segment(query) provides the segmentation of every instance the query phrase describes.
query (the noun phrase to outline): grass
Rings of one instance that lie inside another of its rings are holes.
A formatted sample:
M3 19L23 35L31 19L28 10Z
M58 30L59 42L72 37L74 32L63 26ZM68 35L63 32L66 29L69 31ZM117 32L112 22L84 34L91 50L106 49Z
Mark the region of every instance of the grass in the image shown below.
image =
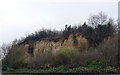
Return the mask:
M22 73L22 74L26 73L24 74L29 73L27 74L33 73L31 74L36 73L113 73L111 74L116 73L120 73L118 70L119 70L119 69L109 66L105 68L101 69L98 68L97 70L96 67L84 67L78 66L80 67L69 68L64 66L60 66L58 67L54 67L39 69L25 69L27 68L16 69L8 68L8 70L2 72L5 73L19 73L17 74Z

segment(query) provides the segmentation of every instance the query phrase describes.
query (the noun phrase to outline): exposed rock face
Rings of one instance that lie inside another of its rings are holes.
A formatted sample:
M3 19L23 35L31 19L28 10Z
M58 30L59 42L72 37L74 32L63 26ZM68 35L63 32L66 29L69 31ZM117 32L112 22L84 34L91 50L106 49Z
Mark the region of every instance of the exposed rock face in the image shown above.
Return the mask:
M68 38L69 39L64 39L62 38L57 41L57 42L46 40L37 41L34 46L33 54L36 55L36 53L43 52L49 52L49 51L53 53L57 53L55 52L59 50L62 48L69 48L70 49L79 48L83 47L88 48L88 43L87 39L82 36L83 35L76 33L78 34L73 35L72 33ZM75 45L74 41L76 39L77 41L77 42ZM74 39L73 38L73 36L77 37ZM26 45L26 47L30 45L26 44L25 47Z
M88 42L86 38L85 38L80 34L77 33L75 34L68 35L70 36L66 39L64 38L57 39L57 41L53 40L54 39L50 40L46 39L39 41L35 42L31 42L27 44L22 44L17 46L16 45L14 50L17 49L22 50L23 54L23 59L26 63L34 60L37 56L38 55L42 53L51 52L53 54L54 54L58 51L63 49L64 48L68 48L74 50L76 49L81 50L81 49L83 50L87 50L88 48Z

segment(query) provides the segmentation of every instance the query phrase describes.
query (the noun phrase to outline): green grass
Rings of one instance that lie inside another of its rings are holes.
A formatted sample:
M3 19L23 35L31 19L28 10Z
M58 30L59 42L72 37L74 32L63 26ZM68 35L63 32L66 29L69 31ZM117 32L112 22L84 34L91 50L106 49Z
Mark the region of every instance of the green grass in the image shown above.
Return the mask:
M8 70L2 72L5 73L119 73L117 68L111 67L110 66L102 69L96 69L96 67L79 67L69 68L64 66L60 66L58 67L54 67L39 69L25 69L27 68L16 69L8 68Z

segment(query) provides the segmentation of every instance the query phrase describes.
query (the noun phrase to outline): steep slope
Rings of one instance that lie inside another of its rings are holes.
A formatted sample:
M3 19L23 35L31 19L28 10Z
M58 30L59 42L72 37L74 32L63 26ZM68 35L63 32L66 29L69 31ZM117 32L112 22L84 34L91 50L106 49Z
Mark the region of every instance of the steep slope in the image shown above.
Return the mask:
M85 50L87 50L88 46L88 42L86 38L84 38L81 34L75 33L77 34L71 34L68 38L68 39L63 38L59 39L58 40L58 41L53 40L51 41L46 39L39 41L36 42L31 44L25 44L25 48L29 49L28 50L28 52L33 48L32 53L27 53L26 53L25 57L28 57L25 59L29 59L27 61L31 60L30 59L30 58L34 58L38 53L51 52L54 54L58 51L62 49L63 48L65 48L74 49L72 50L77 49L81 50L81 48ZM30 47L32 46L32 48Z
M82 46L85 46L87 48L88 47L88 43L86 39L83 37L81 36L83 35L77 34L74 36L77 38L73 39L73 36L75 35L71 34L68 38L69 39L58 39L60 40L56 42L47 40L37 41L35 44L34 49L34 53L33 51L34 55L39 52L53 51L52 52L54 53L62 48L67 48L74 49L75 47L79 47L78 48ZM76 40L77 40L77 43L73 42Z

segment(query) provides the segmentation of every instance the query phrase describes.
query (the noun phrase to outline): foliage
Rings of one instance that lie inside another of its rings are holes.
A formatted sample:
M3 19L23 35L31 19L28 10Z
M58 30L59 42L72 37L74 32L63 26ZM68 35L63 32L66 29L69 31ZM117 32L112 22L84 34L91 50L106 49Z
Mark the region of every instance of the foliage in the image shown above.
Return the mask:
M73 34L73 40L74 44L77 44L78 42L76 38L75 34Z
M89 50L80 52L79 49L76 48L72 49L68 48L63 48L60 50L58 50L54 55L51 51L49 52L43 53L39 53L35 55L30 57L30 61L26 63L28 64L27 68L31 68L38 69L46 67L50 67L54 66L52 67L63 65L69 67L76 67L81 65L82 66L88 66L92 68L100 69L106 66L116 66L117 64L117 54L116 50L117 52L117 46L116 48L117 43L117 39L116 35L118 34L115 34L115 35L110 38L109 38L105 40L101 43L100 44L100 45L96 47L98 48L91 47L87 49ZM25 55L24 54L25 50L27 53L27 49L22 46L15 46L14 48L13 46L8 54L8 56L4 59L3 63L9 67L15 68L26 67L25 65L24 58L25 57L21 57Z
M88 61L87 64L88 67L92 67L96 69L103 69L104 67L103 68L104 65L99 61Z
M11 73L15 71L15 69L11 68L7 68L9 69L5 72L10 72Z
M72 63L74 66L77 62L76 59L77 61L78 54L76 50L72 50L68 48L64 48L58 51L57 52L55 55L54 60L54 64L59 65L69 65L69 67Z
M4 71L8 70L8 67L6 65L2 65L2 71Z
M101 71L105 72L103 73L118 73L117 69L114 67L109 66L107 67Z
M31 57L30 61L28 63L28 67L31 68L37 69L45 67L49 67L52 66L53 60L53 54L52 54L48 52L49 53L38 53L33 57Z
M116 68L119 64L118 63L118 55L119 55L118 51L119 53L118 48L118 34L116 33L115 32L114 36L110 37L107 39L106 39L101 43L100 44L97 48L97 49L101 54L102 55L100 59L101 59L102 63L103 61L106 66L107 66L111 65L109 66L116 66Z
M24 56L25 50L28 51L23 47L25 46L17 46L15 47L16 46L12 47L5 59L3 59L3 65L7 65L8 67L17 68L23 67L25 62L24 61Z
M18 69L8 68L8 70L7 71L3 71L3 73L14 73L12 74L17 73L23 73L21 74L26 73L30 73L28 74L32 73L33 74L38 73L36 74L41 73L72 73L87 74L91 74L89 73L96 74L100 73L98 74L102 73L101 74L103 73L104 74L110 73L108 74L113 73L120 73L118 72L119 70L119 69L109 66L105 68L99 69L98 69L91 67L84 67L78 66L80 67L69 68L65 66L61 65L62 66L54 67L39 69L28 69L24 68Z
M18 40L17 44L27 43L30 44L32 42L38 41L44 39L48 39L49 41L54 40L54 41L58 41L58 39L64 37L66 40L70 34L81 33L89 42L90 47L93 43L95 47L97 45L105 39L103 38L107 38L107 37L112 35L114 33L115 29L111 23L109 23L111 22L107 23L103 25L99 25L95 28L93 28L85 23L81 26L79 26L71 27L71 25L67 27L67 25L65 26L65 30L61 31L53 31L45 29L44 30L33 33L30 34L25 37L23 41L23 39L20 40L22 41ZM75 36L73 36L73 39L76 44L77 41L77 39L76 41Z
M30 34L20 40L15 39L10 47L4 46L2 48L4 51L4 55L8 54L7 55L2 61L3 61L3 71L13 72L14 69L20 69L22 73L23 70L19 68L21 68L40 69L39 71L33 70L31 71L34 72L45 72L68 73L74 73L84 71L90 72L98 70L102 70L105 72L116 72L116 69L113 67L117 67L119 65L118 61L117 56L119 56L118 49L118 43L117 34L113 25L115 25L110 22L112 21L106 23L106 19L104 15L103 19L105 19L105 21L101 22L100 23L99 21L95 27L92 27L88 24L84 23L84 24L80 26L76 26L72 27L71 25L65 25L65 29L62 31L53 31L45 29ZM50 51L45 53L40 53L38 52L35 56L34 53L34 46L36 41L39 41L45 39L56 42L60 39L68 39L69 34L73 34L73 40L75 45L78 41L75 35L77 33L82 34L82 37L86 38L89 43L89 48L85 48L87 47L83 44L80 48L77 47L73 49L69 48L62 48L59 50L54 54ZM30 61L26 62L24 61L25 59L25 53L29 53L30 56L31 54ZM28 44L28 48L29 49L25 48L24 44ZM99 14L97 17L100 19L102 19L99 17L103 14ZM42 70L42 68L51 68L48 70L49 69ZM88 66L86 67L78 67L80 66ZM6 51L8 48L9 52ZM106 67L108 66L113 66L111 67ZM27 71L25 69L25 72L29 72ZM93 15L92 19L94 17ZM19 70L16 71L19 72ZM78 68L73 68L76 67ZM56 67L57 65L57 69Z

